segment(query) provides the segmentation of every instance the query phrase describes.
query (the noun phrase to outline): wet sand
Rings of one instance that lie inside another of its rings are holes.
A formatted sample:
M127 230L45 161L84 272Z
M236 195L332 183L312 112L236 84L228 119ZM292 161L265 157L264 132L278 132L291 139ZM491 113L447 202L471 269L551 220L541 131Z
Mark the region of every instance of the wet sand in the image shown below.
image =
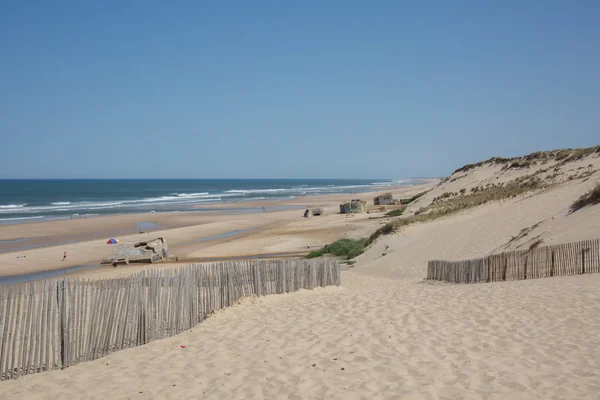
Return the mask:
M196 262L228 258L243 258L273 254L292 254L301 255L344 236L355 237L367 235L384 221L373 219L377 214L361 214L350 218L339 213L339 203L354 198L361 198L372 204L372 198L377 194L392 191L397 198L411 196L435 185L438 181L432 181L424 185L379 190L367 193L304 197L282 201L216 204L202 207L202 211L179 213L152 213L94 217L90 218L0 226L0 276L11 276L38 273L42 271L59 270L69 267L96 265L112 250L105 242L111 237L116 237L123 243L134 243L142 240L160 236L168 239L170 255L177 255L185 262ZM95 277L119 275L146 266L142 265L115 268L104 266L99 268L78 270L75 275ZM328 215L307 219L302 217L305 207L323 207ZM62 262L62 254L67 251L67 262ZM140 235L140 224L147 229Z

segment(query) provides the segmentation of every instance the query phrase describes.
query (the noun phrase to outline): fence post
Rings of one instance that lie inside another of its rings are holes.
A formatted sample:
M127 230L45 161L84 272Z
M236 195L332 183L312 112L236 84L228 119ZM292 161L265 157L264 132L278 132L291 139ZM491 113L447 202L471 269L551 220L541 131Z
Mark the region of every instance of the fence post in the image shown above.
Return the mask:
M525 257L524 268L524 280L528 279L527 278L527 269L528 257L528 253Z
M145 298L148 296L144 282L146 271L142 271L140 275L141 280L140 287L138 290L140 294L136 299L140 312L140 320L138 324L139 333L140 337L140 344L147 344L146 331L146 326L147 322L146 315L146 305ZM134 280L135 283L135 277Z
M60 315L59 323L60 329L60 349L61 365L61 369L64 369L66 360L65 357L65 344L64 346L65 338L65 305L64 298L65 300L64 291L64 280L58 281L56 286L57 290L56 298L57 302L57 309Z
M508 262L507 257L504 257L504 264L502 280L505 281L506 281L507 266Z
M585 253L586 249L582 249L581 255L582 261L582 274L585 274Z
M555 252L556 251L552 250L551 255L551 265L550 276L552 277L554 276L555 264Z

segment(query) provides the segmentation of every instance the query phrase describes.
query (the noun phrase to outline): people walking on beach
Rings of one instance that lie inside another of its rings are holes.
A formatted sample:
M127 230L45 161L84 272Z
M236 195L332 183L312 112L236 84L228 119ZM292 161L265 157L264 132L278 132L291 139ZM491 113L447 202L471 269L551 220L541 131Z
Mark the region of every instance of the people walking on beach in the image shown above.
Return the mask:
M65 250L63 257L62 262L66 261L67 256L67 252Z

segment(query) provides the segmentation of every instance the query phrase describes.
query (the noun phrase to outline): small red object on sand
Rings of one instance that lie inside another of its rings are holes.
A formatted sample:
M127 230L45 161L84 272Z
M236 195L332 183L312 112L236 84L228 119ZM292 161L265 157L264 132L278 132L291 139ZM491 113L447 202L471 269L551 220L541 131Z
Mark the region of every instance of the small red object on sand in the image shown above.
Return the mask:
M187 347L184 345L180 345L180 348L184 349Z

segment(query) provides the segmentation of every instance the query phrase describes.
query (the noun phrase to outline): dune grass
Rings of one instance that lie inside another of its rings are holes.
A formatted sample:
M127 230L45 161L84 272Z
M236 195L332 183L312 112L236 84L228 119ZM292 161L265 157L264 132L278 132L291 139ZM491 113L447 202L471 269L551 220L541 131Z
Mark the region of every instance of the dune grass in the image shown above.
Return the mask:
M492 184L488 186L473 187L469 193L464 192L456 193L445 193L434 199L431 204L417 211L416 214L420 214L430 210L435 214L446 214L482 205L494 201L499 201L516 197L520 195L550 187L551 185L545 182L534 174L520 177L508 182L499 184Z
M385 214L386 217L397 217L402 215L405 209L406 208L398 208L400 209L395 209L390 211Z
M309 253L305 258L314 258L326 255L326 254L342 258L348 260L356 257L363 253L378 238L383 235L392 233L397 229L392 222L384 225L371 234L370 237L358 239L347 239L349 238L340 239L328 245L323 248Z
M412 216L403 216L404 208L392 210L385 214L386 217L399 217L382 226L367 238L357 239L341 239L322 249L309 253L306 258L312 258L322 256L326 254L351 259L361 254L381 236L396 232L399 228L416 223L430 221L467 209L475 207L494 201L500 201L553 186L538 178L537 173L520 177L505 183L473 188L468 194L465 189L457 193L449 193L434 199L432 203L420 209ZM600 183L596 188L580 198L572 206L573 211L588 205L600 203ZM410 199L410 203L428 192L422 192ZM578 158L580 153L575 154Z
M341 257L347 260L354 258L361 254L381 236L393 233L402 226L417 222L423 222L440 217L443 214L437 213L431 213L394 220L380 227L367 238L355 239L340 239L321 249L309 253L305 258L316 258L327 254L338 257Z
M400 201L403 205L407 205L415 201L430 191L431 190L426 190L415 195L408 199L404 199Z
M361 254L365 251L365 239L352 239L344 238L336 241L319 250L313 251L308 254L305 258L313 258L322 256L326 254L338 257L342 257L347 260L354 258Z
M573 212L578 210L584 207L597 204L600 204L600 182L594 188L582 196L574 202L571 206L571 211Z
M487 160L476 163L466 165L454 171L453 175L460 172L467 172L473 169L487 164L492 165L504 165L504 169L518 168L528 168L539 163L544 164L552 160L559 161L564 164L573 161L580 160L594 153L600 153L600 146L593 146L595 147L572 149L567 149L547 151L538 151L525 156L508 158L498 157L493 157Z

